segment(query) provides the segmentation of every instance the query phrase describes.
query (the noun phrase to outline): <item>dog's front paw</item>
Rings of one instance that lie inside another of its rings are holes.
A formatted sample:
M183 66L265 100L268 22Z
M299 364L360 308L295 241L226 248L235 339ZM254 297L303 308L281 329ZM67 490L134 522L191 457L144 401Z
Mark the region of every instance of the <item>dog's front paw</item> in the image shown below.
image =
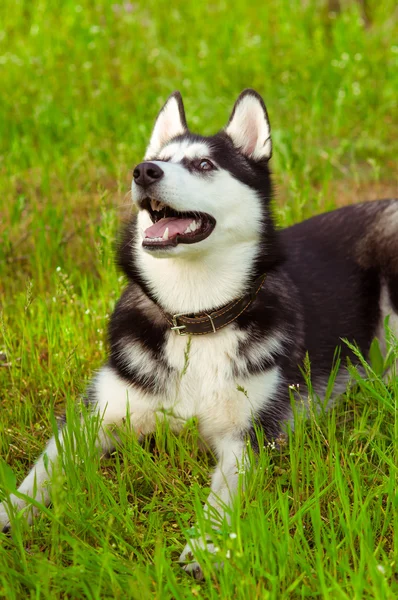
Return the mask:
M6 533L9 531L10 527L10 521L8 513L6 509L5 503L1 503L0 506L0 532Z
M0 503L0 532L6 533L10 530L11 526L10 514L12 515L17 513L23 509L27 506L25 501L11 494L7 502ZM23 517L29 525L32 523L33 511L32 507L30 507L24 511Z
M204 575L202 569L199 564L199 563L194 561L194 562L189 563L184 565L182 565L182 567L186 573L187 573L191 576L198 581L203 581L204 579Z
M205 539L201 538L198 539L194 539L188 542L179 558L179 562L184 570L194 578L200 581L204 579L203 571L199 563L196 559L197 552L206 552L214 555L220 550L210 540L210 538ZM222 565L215 564L214 566L217 568Z

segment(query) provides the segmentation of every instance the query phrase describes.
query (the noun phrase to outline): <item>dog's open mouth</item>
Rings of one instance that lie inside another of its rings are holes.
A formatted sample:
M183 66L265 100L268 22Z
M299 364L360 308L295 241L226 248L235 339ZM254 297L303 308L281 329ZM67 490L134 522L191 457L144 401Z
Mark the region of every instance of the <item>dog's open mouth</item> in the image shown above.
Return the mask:
M141 203L141 208L148 211L154 224L145 230L145 237L143 241L143 246L149 248L175 246L181 243L188 244L198 243L208 237L214 229L216 222L214 218L206 213L196 212L179 212L164 204L152 198L145 198Z

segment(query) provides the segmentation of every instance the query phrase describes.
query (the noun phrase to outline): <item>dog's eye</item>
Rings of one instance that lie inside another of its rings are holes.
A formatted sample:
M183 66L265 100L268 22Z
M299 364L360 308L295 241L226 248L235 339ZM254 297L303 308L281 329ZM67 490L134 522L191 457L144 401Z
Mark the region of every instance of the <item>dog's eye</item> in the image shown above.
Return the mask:
M213 164L210 160L206 159L201 159L197 161L196 162L195 166L198 170L203 171L209 171L215 168Z

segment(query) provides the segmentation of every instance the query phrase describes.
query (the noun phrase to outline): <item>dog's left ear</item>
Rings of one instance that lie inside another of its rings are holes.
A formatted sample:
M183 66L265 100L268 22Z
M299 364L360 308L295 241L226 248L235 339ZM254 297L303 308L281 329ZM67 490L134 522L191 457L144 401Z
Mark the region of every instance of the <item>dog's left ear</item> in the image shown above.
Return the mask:
M232 140L235 146L246 156L254 160L269 160L272 154L271 131L268 117L265 105L260 95L255 91L251 89L246 89L241 93L236 102L225 131Z
M176 90L168 99L158 115L146 153L145 159L156 156L164 145L173 138L186 132L188 128L187 126L183 102L180 92Z

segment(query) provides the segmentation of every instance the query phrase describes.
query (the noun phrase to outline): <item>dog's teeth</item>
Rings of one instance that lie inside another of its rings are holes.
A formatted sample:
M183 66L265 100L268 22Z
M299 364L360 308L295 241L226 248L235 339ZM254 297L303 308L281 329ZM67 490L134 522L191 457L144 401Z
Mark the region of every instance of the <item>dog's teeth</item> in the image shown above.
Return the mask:
M199 224L195 221L193 221L186 229L184 232L184 234L187 234L196 231L197 228L198 230Z
M150 202L152 210L157 212L163 209L164 208L164 204L162 202L158 201L155 199L151 199Z
M163 237L162 239L164 240L168 240L169 238L169 228L167 227L164 232Z

